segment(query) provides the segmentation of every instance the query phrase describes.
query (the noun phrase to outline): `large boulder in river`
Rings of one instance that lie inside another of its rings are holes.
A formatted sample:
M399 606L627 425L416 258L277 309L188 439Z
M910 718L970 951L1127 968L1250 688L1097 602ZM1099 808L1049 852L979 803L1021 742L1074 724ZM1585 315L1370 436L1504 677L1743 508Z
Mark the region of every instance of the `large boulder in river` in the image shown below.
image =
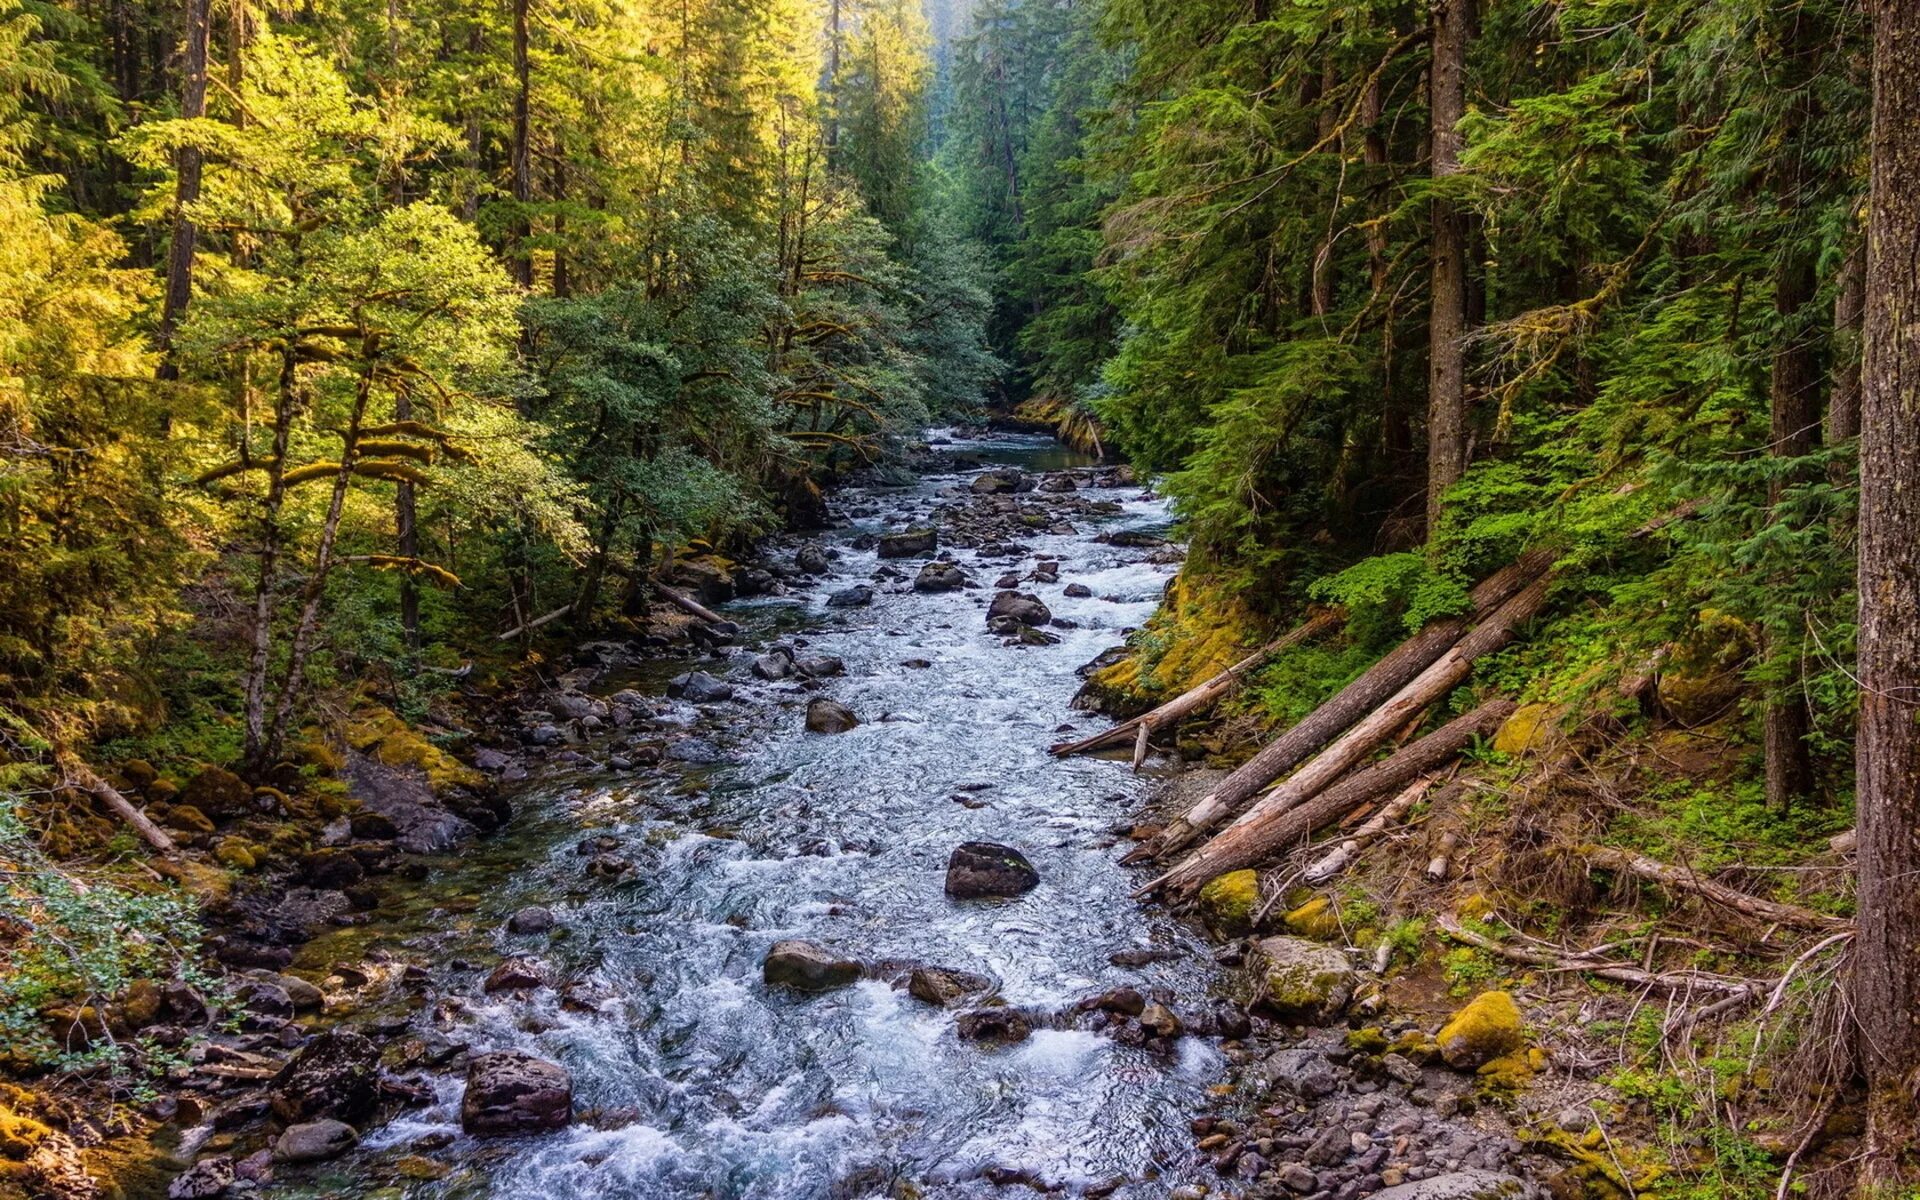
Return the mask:
M937 532L932 528L923 527L900 532L880 535L877 545L877 553L880 558L885 559L914 557L923 554L931 553L937 546Z
M377 1108L380 1047L363 1035L343 1030L332 1030L316 1035L274 1077L269 1085L269 1102L273 1113L288 1125L330 1118L357 1126L365 1124Z
M1344 953L1334 948L1300 938L1282 936L1264 939L1258 942L1250 963L1257 1006L1277 1019L1300 1024L1317 1025L1328 1023L1342 1015L1360 978Z
M986 472L975 477L969 487L974 494L989 495L1003 495L1032 490L1035 484L1018 470L1006 469Z
M732 699L733 687L703 671L694 671L673 678L668 682L667 691L670 696L685 699L696 704L715 703Z
M481 1054L470 1061L461 1108L462 1128L471 1135L506 1135L547 1131L565 1127L572 1119L572 1079L563 1066L515 1049Z
M827 597L826 604L830 607L864 607L872 604L874 596L873 588L860 583L834 592Z
M780 986L805 991L824 991L846 986L858 981L864 971L861 964L833 953L813 943L796 939L788 939L773 943L763 963L763 981L770 986Z
M954 969L935 967L917 967L912 970L907 981L907 991L913 998L941 1007L947 1007L971 995L986 991L993 987L993 980L983 975Z
M338 1157L354 1147L359 1137L352 1127L338 1120L324 1119L290 1126L282 1133L272 1148L272 1159L277 1162L300 1163L323 1161Z
M820 697L809 701L806 713L806 728L810 733L833 734L843 733L855 728L860 724L858 717L846 706L828 698Z
M822 575L832 573L831 561L825 548L818 543L810 542L800 547L794 557L794 567L802 573L813 575Z
M957 899L1018 896L1033 889L1039 882L1039 873L1021 852L1009 846L986 842L966 842L955 848L950 857L945 880L945 894Z
M1046 626L1053 617L1047 606L1035 595L1007 589L996 594L988 609L987 617L990 624L996 617L1005 617L1031 627Z
M915 590L924 593L941 593L955 591L967 585L968 577L958 565L951 562L933 562L925 565L919 572L914 582Z

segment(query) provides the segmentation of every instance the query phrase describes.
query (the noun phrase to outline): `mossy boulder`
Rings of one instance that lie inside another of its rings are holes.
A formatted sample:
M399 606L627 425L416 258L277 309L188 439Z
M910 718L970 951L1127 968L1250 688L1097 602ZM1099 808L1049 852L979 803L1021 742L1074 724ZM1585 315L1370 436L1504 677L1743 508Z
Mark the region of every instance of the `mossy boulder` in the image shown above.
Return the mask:
M1560 738L1559 721L1564 711L1560 705L1537 703L1520 706L1501 726L1495 736L1493 744L1495 750L1506 755L1516 757L1550 747Z
M127 760L120 764L120 774L130 786L144 791L158 779L158 772L149 761L135 758Z
M1288 912L1284 919L1287 930L1299 936L1324 941L1341 938L1342 930L1338 912L1325 896L1316 896Z
M348 741L351 746L386 766L417 769L424 774L433 793L440 796L457 787L475 791L485 789L488 781L482 773L464 764L426 738L391 711L383 708L367 708L357 712L348 727Z
M259 865L259 857L252 846L243 839L229 837L220 839L213 848L213 856L216 861L229 868L242 871L251 871Z
M1326 1024L1340 1017L1351 999L1360 976L1343 953L1330 947L1296 937L1281 936L1261 940L1249 962L1256 1005L1279 1020L1312 1025Z
M190 804L178 804L168 807L164 817L164 824L171 828L193 834L212 833L215 824L197 807Z
M1482 993L1455 1014L1436 1035L1441 1056L1447 1064L1457 1070L1477 1070L1495 1060L1522 1050L1525 1045L1524 1021L1511 993L1496 990Z
M217 819L227 819L245 815L251 810L252 788L236 774L216 766L206 766L190 780L180 794L180 803L194 807L207 816Z
M1239 937L1251 934L1260 899L1257 873L1252 869L1242 869L1219 876L1207 883L1198 894L1198 909L1204 923L1217 936L1225 938Z

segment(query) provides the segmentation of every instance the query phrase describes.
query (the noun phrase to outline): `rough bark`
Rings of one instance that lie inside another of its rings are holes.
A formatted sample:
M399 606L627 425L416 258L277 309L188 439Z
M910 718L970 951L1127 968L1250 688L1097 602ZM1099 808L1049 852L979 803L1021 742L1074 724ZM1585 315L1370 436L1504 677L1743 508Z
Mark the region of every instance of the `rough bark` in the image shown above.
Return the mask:
M1235 856L1232 849L1247 835L1237 832L1251 825L1262 825L1318 792L1364 758L1423 709L1436 702L1465 680L1476 658L1504 647L1543 606L1552 578L1542 574L1432 664L1365 717L1169 875L1165 878L1175 887L1197 886L1222 871L1213 864Z
M1436 197L1431 204L1431 279L1429 353L1427 530L1430 537L1439 524L1443 493L1462 476L1466 463L1465 341L1467 328L1466 250L1468 235L1466 215L1444 197ZM1429 76L1431 129L1431 171L1436 182L1459 173L1462 139L1457 127L1465 110L1465 63L1471 16L1469 0L1433 0L1431 8L1432 42Z
M652 585L654 593L695 617L710 624L725 624L725 619L678 590L657 582Z
M1310 886L1320 885L1338 876L1357 858L1362 850L1395 822L1401 820L1425 794L1434 780L1424 776L1416 779L1349 836L1343 839L1335 848L1307 867L1302 876L1302 882Z
M170 836L156 826L116 789L70 752L56 752L56 765L69 783L92 794L129 825L157 851L164 855L173 855L177 848Z
M1772 361L1770 386L1771 452L1778 459L1802 458L1815 448L1820 426L1820 382L1810 337L1805 332L1802 309L1814 299L1816 284L1812 260L1802 255L1790 255L1777 272L1774 303L1781 327ZM1812 759L1806 742L1811 719L1795 662L1788 678L1776 685L1763 710L1765 779L1768 807L1784 813L1812 790L1813 777ZM1769 506L1777 508L1792 479L1778 474L1769 484ZM1792 646L1777 643L1772 650L1792 655Z
M528 244L531 234L529 207L531 200L530 102L530 74L528 12L529 0L512 0L512 51L515 80L510 151L510 187L515 209L510 228L509 267L514 280L524 289L531 289L533 281L532 253Z
M162 355L157 375L165 381L178 378L178 366L173 353L173 338L190 302L199 228L188 211L200 196L203 157L197 146L180 146L174 157L176 180L162 314L157 339ZM208 48L210 29L210 0L187 0L181 117L191 120L205 117L208 76Z
M1834 304L1833 372L1826 427L1826 444L1837 445L1856 437L1859 431L1862 382L1861 359L1861 323L1866 301L1866 252L1863 244L1856 244L1845 257L1838 276Z
M284 480L293 416L298 404L297 364L292 348L285 348L281 356L281 369L276 391L272 453L268 465L268 490L260 512L258 561L249 633L249 659L244 692L245 758L250 766L262 766L266 757L268 680L271 664L271 637L275 594L277 589L282 538L279 519L286 492Z
M1771 901L1725 886L1683 867L1674 866L1628 851L1602 846L1586 846L1579 851L1590 866L1605 870L1622 871L1666 887L1699 895L1714 904L1758 921L1814 930L1829 930L1845 927L1846 921L1797 906Z
M1162 883L1169 894L1184 894L1229 871L1255 865L1309 838L1315 830L1369 802L1396 792L1455 758L1476 737L1492 732L1511 715L1516 706L1511 700L1499 699L1485 703L1386 758L1322 790L1309 775L1311 766L1166 876ZM1342 773L1354 760L1329 748L1327 772L1339 761ZM1364 755L1356 740L1355 749Z
M1555 557L1548 551L1535 549L1483 581L1472 592L1473 609L1471 615L1435 621L1401 645L1242 766L1147 845L1128 856L1130 861L1163 856L1180 848L1239 809L1249 799L1384 702L1437 661L1467 634L1469 622L1486 617L1547 571Z
M1080 741L1056 744L1049 749L1053 755L1062 756L1124 745L1142 726L1152 734L1174 725L1189 716L1206 710L1231 691L1243 676L1283 651L1330 631L1344 621L1344 613L1330 609L1317 612L1306 621L1198 685L1143 715L1120 723Z
M1920 953L1920 890L1911 873L1920 856L1920 459L1913 451L1920 443L1920 7L1909 0L1872 0L1874 35L1872 163L1864 345L1858 583L1858 669L1861 703L1856 744L1859 933L1854 958L1853 993L1868 1089L1867 1133L1861 1168L1862 1183L1890 1194L1920 1182Z

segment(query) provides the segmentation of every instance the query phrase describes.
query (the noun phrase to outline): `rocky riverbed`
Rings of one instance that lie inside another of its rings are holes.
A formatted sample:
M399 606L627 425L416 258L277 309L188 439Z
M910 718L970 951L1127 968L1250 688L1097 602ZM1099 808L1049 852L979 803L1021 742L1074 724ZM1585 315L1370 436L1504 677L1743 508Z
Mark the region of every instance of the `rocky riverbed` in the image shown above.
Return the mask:
M503 713L466 756L511 798L512 820L492 787L431 791L374 737L345 765L357 797L283 885L235 901L215 948L232 967L234 1025L199 1043L151 1112L181 1173L164 1186L169 1196L820 1197L987 1195L1429 1197L1524 1194L1528 1165L1478 1075L1426 1021L1386 1015L1377 982L1342 951L1305 938L1209 939L1196 921L1131 901L1135 877L1118 865L1154 784L1110 760L1048 758L1046 744L1102 720L1072 709L1080 668L1150 615L1182 555L1165 539L1166 509L1122 471L1071 459L1040 438L942 439L923 457L919 479L843 490L826 533L771 542L752 564L685 559L669 577L721 620L686 619L669 638L584 644L546 690ZM208 1020L199 996L186 987L156 998L150 1025L188 1031Z

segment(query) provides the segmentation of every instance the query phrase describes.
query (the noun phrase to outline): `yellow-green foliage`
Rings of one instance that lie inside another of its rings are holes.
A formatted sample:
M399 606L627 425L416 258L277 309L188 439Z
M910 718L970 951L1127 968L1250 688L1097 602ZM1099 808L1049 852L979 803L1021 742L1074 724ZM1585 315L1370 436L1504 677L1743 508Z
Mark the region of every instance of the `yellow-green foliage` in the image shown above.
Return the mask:
M422 771L436 795L454 786L475 789L485 786L485 776L462 763L426 739L390 710L374 707L358 710L348 725L347 735L350 746L389 766L414 768Z
M1557 705L1541 703L1521 705L1497 731L1493 744L1496 751L1512 756L1518 756L1549 744L1555 739L1562 710Z
M1242 869L1222 875L1208 882L1198 894L1198 905L1203 921L1217 936L1228 937L1243 936L1251 931L1260 898L1257 873L1252 869Z
M1331 902L1325 896L1316 896L1288 912L1285 918L1285 923L1290 932L1319 940L1332 940L1341 936L1342 928L1339 916Z
M1133 640L1134 655L1096 673L1088 680L1091 688L1106 695L1115 708L1148 707L1184 692L1239 661L1257 639L1262 625L1252 611L1233 595L1205 580L1190 579L1184 572L1171 583L1164 603Z
M1503 991L1489 991L1483 993L1457 1012L1436 1035L1441 1055L1450 1066L1460 1070L1474 1070L1525 1048L1525 1034L1522 1016L1510 993Z

